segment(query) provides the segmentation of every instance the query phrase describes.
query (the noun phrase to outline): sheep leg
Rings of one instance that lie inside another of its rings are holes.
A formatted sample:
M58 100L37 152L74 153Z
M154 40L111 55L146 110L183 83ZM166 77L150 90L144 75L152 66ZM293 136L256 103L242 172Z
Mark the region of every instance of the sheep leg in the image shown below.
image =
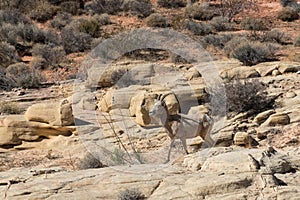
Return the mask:
M175 140L176 139L172 138L171 141L170 145L167 159L166 163L167 163L171 160L170 159L171 150Z
M186 140L185 138L180 138L181 141L183 146L186 153L187 154L189 154L187 149L187 145Z

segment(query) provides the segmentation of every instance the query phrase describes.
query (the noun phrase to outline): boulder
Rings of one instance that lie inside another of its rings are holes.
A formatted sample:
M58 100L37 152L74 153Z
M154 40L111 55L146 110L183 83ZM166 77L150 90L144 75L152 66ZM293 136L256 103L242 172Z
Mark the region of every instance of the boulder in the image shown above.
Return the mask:
M274 70L277 70L279 66L278 63L274 63L270 62L272 63L261 63L255 66L253 66L258 73L259 73L261 77L264 77L272 74Z
M294 72L298 72L300 69L300 63L294 62L281 62L278 69L280 73L281 73L284 74L282 73Z
M266 111L265 111L261 113L258 114L254 119L254 123L261 124L266 120L267 120L269 116L275 113L275 111L273 110L268 110Z
M250 147L252 142L251 136L246 132L237 132L234 136L234 144L236 145L240 145L248 147Z
M67 136L71 135L74 130L74 128L70 127L65 127L53 126L46 123L37 122L29 121L22 115L13 115L6 117L3 121L3 125L0 129L0 145L18 145L22 143L22 141L35 141L39 140L41 136L46 137L56 136L61 135Z
M221 78L225 79L229 79L230 80L234 78L238 78L243 79L250 78L259 77L260 75L255 69L251 67L241 66L242 67L238 67L227 70L221 72Z
M286 125L290 123L290 118L288 114L284 113L277 113L270 115L268 119L261 125L264 126L271 126L282 125Z
M29 107L25 113L25 118L29 121L46 123L51 125L54 126L66 126L73 125L74 123L74 119L72 111L72 104L70 99L64 99L58 102L48 103L43 103L35 104Z

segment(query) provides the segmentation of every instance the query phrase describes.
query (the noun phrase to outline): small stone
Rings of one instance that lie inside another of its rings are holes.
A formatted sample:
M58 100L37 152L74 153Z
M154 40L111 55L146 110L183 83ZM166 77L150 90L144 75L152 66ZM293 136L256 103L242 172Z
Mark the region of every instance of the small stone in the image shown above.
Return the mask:
M288 98L293 98L297 95L295 93L291 91L292 92L287 92L285 96Z
M281 74L279 70L276 69L272 71L272 76L277 76Z

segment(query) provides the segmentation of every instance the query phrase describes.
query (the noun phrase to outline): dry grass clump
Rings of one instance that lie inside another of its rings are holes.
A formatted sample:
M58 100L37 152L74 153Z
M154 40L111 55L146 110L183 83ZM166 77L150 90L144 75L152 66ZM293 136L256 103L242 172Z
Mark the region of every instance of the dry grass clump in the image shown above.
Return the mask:
M219 32L220 31L230 31L234 30L234 25L231 23L230 23L228 18L227 17L217 16L219 17L215 17L210 21L209 22L210 25L215 31Z
M128 12L132 15L135 15L142 18L147 17L154 12L152 5L150 1L151 0L124 0L122 6L122 11L124 12Z
M66 53L83 52L86 50L90 50L91 46L92 38L89 34L85 33L79 32L71 28L69 28L65 27L62 31L61 34L62 40L62 44L66 52Z
M141 193L138 189L134 188L135 189L127 189L121 192L120 193L118 199L119 200L144 200L146 199L145 195Z
M104 166L99 160L99 159L95 157L95 156L90 153L87 153L82 160L81 159L77 166L80 169L84 169L99 168L103 168Z

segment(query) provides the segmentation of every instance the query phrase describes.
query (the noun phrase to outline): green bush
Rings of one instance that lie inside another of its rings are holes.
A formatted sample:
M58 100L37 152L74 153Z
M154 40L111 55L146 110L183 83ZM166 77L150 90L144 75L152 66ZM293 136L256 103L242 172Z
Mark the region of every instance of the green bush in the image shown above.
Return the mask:
M121 9L122 7L122 11L132 13L130 14L135 15L142 18L147 17L151 14L153 13L153 9L150 0L124 0Z
M300 36L299 36L295 38L294 42L294 46L299 47L300 47Z
M61 46L57 46L42 44L37 44L33 47L32 52L33 56L43 58L45 62L42 68L40 69L44 69L50 67L57 67L64 61L66 53L64 50L65 49Z
M267 30L267 26L265 24L264 20L259 18L249 17L244 19L241 22L241 28L245 30L256 31L263 31Z
M144 200L146 199L145 195L141 193L138 189L134 188L135 189L127 189L121 192L120 193L118 199L121 200Z
M97 37L101 34L99 33L100 31L100 26L96 20L85 20L81 22L78 27L78 31L81 32L86 33L92 36L93 37Z
M235 116L236 114L245 112L250 111L254 114L273 108L274 104L272 98L267 96L267 86L261 82L257 80L243 80L235 79L225 84L227 105L227 111L229 116L231 115Z
M187 6L185 10L185 15L194 19L201 20L210 20L217 15L215 9L210 7L208 3L194 3L194 4Z
M89 50L91 47L92 38L89 34L78 32L70 28L66 28L66 26L62 31L61 33L62 41L63 46L66 52L66 53L81 52L86 51L84 50Z
M200 36L206 35L212 33L212 30L210 26L204 23L200 22L198 23L193 21L187 20L186 22L185 20L184 27L189 30L196 35L202 35Z
M299 17L298 12L294 9L290 7L285 7L280 11L278 13L277 18L283 21L287 21L289 22L299 19Z
M20 114L21 112L21 110L17 103L14 102L2 101L0 103L0 113L3 114Z
M234 30L234 27L232 23L230 23L228 18L220 16L216 17L215 17L210 21L209 22L210 26L216 31L229 31Z
M186 2L185 0L157 0L157 2L158 6L166 8L174 8L185 7L187 3Z
M151 27L161 27L163 28L168 26L168 24L166 18L160 14L156 13L154 13L152 14L146 18L146 24Z
M230 56L237 59L243 63L245 65L250 66L255 65L259 63L267 61L274 60L274 55L275 53L272 45L270 45L258 42L251 42L248 41L241 43L231 52Z

